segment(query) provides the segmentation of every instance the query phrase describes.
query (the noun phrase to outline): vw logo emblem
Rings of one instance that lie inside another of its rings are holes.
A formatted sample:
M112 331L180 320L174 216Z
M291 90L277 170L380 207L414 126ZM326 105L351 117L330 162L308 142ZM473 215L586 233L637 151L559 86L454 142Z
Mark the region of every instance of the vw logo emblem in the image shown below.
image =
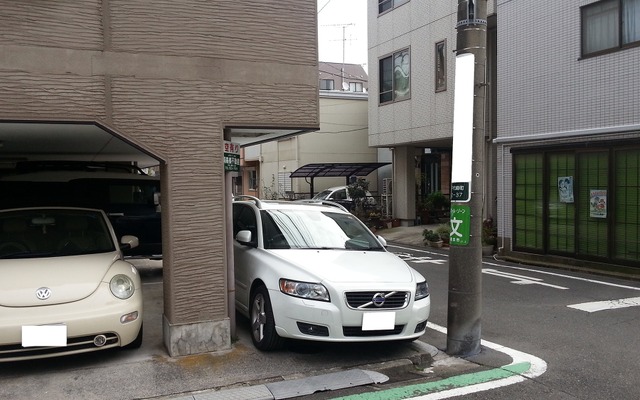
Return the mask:
M373 296L372 300L373 304L377 307L381 307L383 306L386 299L384 293L377 293Z
M36 297L41 300L45 300L49 298L51 295L51 291L49 288L45 287L42 287L36 290Z

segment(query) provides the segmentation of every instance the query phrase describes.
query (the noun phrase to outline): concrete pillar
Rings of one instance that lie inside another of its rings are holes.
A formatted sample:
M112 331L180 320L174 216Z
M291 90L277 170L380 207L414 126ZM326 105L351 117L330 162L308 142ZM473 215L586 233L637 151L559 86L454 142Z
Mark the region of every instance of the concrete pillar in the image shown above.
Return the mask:
M413 147L405 146L393 148L393 217L401 220L401 225L406 226L410 226L414 225L416 214L415 200L416 194L415 171L415 152Z

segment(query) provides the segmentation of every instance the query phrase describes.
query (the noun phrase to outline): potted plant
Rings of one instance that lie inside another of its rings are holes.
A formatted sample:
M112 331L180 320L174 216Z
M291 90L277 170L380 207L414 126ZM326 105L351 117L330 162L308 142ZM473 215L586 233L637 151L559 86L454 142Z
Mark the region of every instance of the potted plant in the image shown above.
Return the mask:
M497 231L492 218L488 218L483 221L482 228L482 250L483 256L488 256L492 255L496 244L497 244Z
M450 224L446 224L445 223L438 225L434 231L438 234L445 245L448 245L450 241L450 237L451 229Z
M430 229L426 229L422 232L424 240L429 246L434 247L442 247L443 243L443 241L440 235L434 231Z

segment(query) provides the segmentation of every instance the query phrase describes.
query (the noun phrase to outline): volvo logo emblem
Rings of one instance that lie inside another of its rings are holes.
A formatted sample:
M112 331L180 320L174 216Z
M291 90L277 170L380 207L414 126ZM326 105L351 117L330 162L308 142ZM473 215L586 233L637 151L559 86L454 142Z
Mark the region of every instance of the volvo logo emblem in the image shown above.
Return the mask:
M377 293L372 297L372 301L373 303L376 307L381 307L383 306L386 299L384 293Z
M51 295L51 291L49 288L45 287L42 287L36 290L36 297L41 300L45 300L49 298Z

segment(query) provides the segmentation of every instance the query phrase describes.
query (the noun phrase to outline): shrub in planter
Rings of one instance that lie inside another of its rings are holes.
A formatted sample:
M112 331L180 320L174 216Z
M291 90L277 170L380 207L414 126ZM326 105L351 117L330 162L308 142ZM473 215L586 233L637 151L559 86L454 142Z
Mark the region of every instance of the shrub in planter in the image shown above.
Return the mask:
M430 229L426 229L424 230L423 231L423 237L427 244L433 247L441 247L443 243L443 242L439 234L434 231Z
M443 242L448 244L450 242L450 238L451 228L450 224L440 224L435 230L435 231L439 236Z

